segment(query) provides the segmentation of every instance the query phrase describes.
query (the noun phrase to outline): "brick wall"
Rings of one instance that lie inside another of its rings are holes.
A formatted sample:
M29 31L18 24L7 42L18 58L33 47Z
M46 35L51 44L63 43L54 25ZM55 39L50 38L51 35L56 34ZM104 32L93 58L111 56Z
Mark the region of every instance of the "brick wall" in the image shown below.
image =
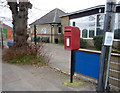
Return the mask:
M64 27L67 26L69 26L69 21L70 23L69 16L64 16L66 17L62 17L61 19L62 31L64 31Z
M49 42L51 42L51 37L52 39L52 43L55 43L55 39L58 39L58 29L57 25L51 26L50 24L47 24L43 25L37 25L36 28L37 32L36 30L37 34L37 36L41 38L44 37L49 37ZM31 33L32 35L31 36L33 39L34 35L34 26L31 26L30 31L31 29ZM43 27L45 30L46 28L46 32L44 35L42 32ZM52 33L52 34L51 35L51 33Z

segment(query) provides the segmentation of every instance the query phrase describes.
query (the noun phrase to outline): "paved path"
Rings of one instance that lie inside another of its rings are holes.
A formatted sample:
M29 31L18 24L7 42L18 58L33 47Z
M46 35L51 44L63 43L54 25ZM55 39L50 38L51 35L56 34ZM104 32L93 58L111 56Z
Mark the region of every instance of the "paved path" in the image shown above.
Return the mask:
M53 71L55 70L48 68L50 67L41 67L41 68L30 66L21 66L13 65L5 63L3 63L2 66L3 67L2 72L2 90L5 91L91 91L95 90L95 89L92 84L88 83L84 83L84 85L77 87L74 88L70 87L67 86L62 83L66 81L67 80L69 80L68 76L63 74L59 72Z
M65 82L67 80L69 80L69 78L68 76L63 74L48 67L42 67L40 68L32 66L23 66L13 65L6 63L3 62L2 65L2 90L5 91L95 91L95 86L93 84L86 82L85 81L84 85L76 87L75 88L66 86L62 83ZM50 66L54 68L58 68L62 70L62 71L69 72L70 68L70 51L65 51L63 47L55 44L47 44L46 48L48 53L52 54L52 57L50 62Z
M48 51L46 52L52 55L52 57L49 64L51 67L59 70L68 74L69 73L70 75L70 71L71 57L71 52L64 49L64 46L61 46L57 44L49 44L51 43L47 44L46 45L45 49ZM90 78L80 75L77 75L78 78L79 76L79 78L84 80L89 81L96 83L97 83L97 80Z
M63 91L67 90L70 91L71 89L67 87L62 85L63 84L61 83L65 80L60 77L59 76L56 72L54 72L51 70L47 68L38 68L31 66L33 67L29 66L18 66L12 65L5 63L3 63L3 68L2 72L3 71L2 79L3 83L2 81L3 86L2 84L3 91L60 91L64 90ZM62 82L60 82L61 80Z
M71 56L71 52L66 50L64 50L64 47L56 44L47 44L46 49L47 47L47 52L51 54L52 56L50 62L50 66L57 68L65 72L70 73L70 66Z

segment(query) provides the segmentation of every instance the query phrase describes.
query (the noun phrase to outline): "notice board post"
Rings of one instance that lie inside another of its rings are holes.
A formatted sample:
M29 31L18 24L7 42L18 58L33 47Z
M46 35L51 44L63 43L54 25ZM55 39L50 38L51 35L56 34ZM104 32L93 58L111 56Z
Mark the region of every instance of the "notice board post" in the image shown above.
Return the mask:
M111 54L112 46L114 35L114 28L115 20L116 4L116 0L107 0L106 7L105 21L104 26L103 40L102 49L101 59L100 66L99 77L98 82L98 86L97 91L101 91L101 92L105 91L109 91L109 84L108 75L110 63L110 58Z

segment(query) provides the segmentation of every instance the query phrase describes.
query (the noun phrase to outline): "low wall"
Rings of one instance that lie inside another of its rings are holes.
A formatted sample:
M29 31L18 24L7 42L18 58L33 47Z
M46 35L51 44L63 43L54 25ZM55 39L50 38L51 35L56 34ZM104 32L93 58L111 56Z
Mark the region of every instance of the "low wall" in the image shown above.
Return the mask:
M86 41L87 45L87 46L92 47L94 46L93 39L83 39Z
M87 42L87 46L92 47L94 46L94 42L93 42L93 39L84 39ZM120 51L120 41L115 41L113 42L113 48L117 48L118 49L119 48ZM118 46L119 46L119 47Z
M98 80L99 71L100 61L100 57L101 53L100 51L96 51L83 49L79 49L78 51L77 49L75 56L76 56L75 59L75 72L81 74L79 75L83 75L83 76L92 78ZM111 86L118 88L120 88L120 54L111 53L111 60L109 72L109 81Z

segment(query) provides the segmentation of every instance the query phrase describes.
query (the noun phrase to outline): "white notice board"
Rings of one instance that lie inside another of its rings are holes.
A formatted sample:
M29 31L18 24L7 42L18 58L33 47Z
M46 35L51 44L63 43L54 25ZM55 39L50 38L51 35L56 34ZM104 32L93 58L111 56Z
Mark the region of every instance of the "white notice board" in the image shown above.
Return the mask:
M108 46L112 46L114 37L114 32L106 32L105 35L105 40L104 45Z

